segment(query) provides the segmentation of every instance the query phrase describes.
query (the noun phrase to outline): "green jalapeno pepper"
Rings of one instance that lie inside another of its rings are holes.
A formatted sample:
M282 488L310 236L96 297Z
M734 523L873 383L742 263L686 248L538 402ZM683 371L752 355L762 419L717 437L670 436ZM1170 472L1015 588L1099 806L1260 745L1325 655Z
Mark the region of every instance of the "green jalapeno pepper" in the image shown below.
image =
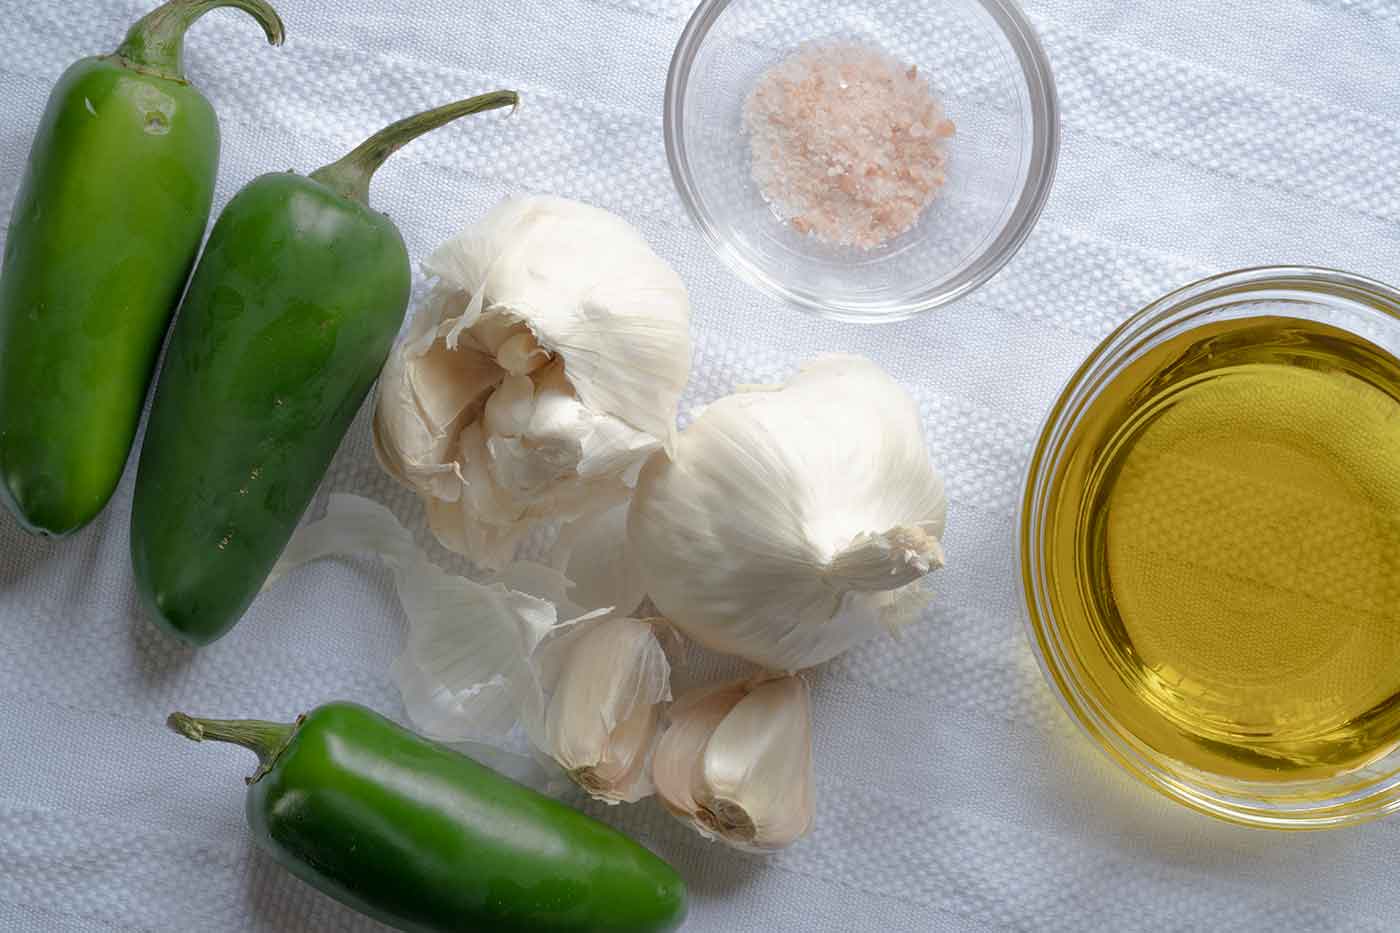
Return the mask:
M237 193L217 219L181 307L158 382L138 470L132 519L131 550L138 587L155 618L168 630L195 644L209 643L232 627L251 603L311 499L339 443L383 365L407 311L411 281L409 258L399 231L388 217L369 208L367 194L371 176L390 154L420 134L468 114L517 103L513 91L482 95L409 118L380 131L341 160L306 177L289 172L263 175Z
M687 912L684 885L669 865L620 833L560 803L510 781L465 756L421 738L365 708L342 702L318 707L291 725L252 721L214 721L173 714L168 725L188 738L233 742L254 750L261 758L246 795L246 814L255 838L289 871L323 892L380 921L405 931L637 933L674 930Z
M0 279L0 498L29 531L60 536L82 527L99 513L117 486L130 450L162 340L198 250L210 212L219 155L219 128L213 107L183 76L183 34L204 12L231 6L253 15L273 44L281 44L284 29L275 11L262 0L171 0L138 21L114 54L84 59L70 66L53 89L34 140L9 227Z

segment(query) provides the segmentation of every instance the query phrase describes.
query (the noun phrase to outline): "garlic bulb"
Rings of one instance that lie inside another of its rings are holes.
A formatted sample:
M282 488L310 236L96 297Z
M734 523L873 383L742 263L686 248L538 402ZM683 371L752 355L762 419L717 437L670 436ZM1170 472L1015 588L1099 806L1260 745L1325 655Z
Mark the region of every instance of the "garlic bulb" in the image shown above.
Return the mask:
M681 698L670 711L671 724L658 743L653 761L653 777L658 798L674 814L689 822L701 834L747 851L768 852L788 846L807 832L813 820L814 802L811 750L811 710L808 689L799 676L789 676L755 683L737 683L701 689Z
M660 703L670 700L670 666L657 636L656 625L661 620L643 621L627 618L610 618L592 627L570 645L549 703L545 728L547 750L580 786L596 798L610 803L635 801L653 793L649 769L652 751L659 732Z
M505 200L475 226L437 249L424 266L438 281L381 374L374 421L375 450L383 469L422 495L432 531L445 546L491 568L503 566L534 522L549 519L571 520L625 501L642 462L653 452L673 445L677 401L689 375L688 297L679 277L626 221L597 207L557 197L525 196Z
M661 640L673 637L660 621L615 617L606 608L586 613L567 599L570 581L553 569L524 561L513 562L484 583L452 575L435 566L418 547L410 534L386 508L357 496L331 495L325 517L297 530L268 579L268 587L302 564L329 556L369 552L379 555L391 569L409 626L403 651L391 667L411 722L427 736L445 742L505 742L518 726L533 747L553 759L591 795L607 802L634 801L652 793L649 769L662 705L670 700L670 667Z
M774 670L792 671L818 664L881 631L892 630L916 618L930 599L920 579L944 563L941 543L946 511L943 482L930 462L917 409L907 393L872 362L857 356L833 355L810 360L785 386L748 388L709 405L680 437L673 457L655 456L643 468L629 513L628 538L645 590L659 610L686 635L714 650L739 656Z

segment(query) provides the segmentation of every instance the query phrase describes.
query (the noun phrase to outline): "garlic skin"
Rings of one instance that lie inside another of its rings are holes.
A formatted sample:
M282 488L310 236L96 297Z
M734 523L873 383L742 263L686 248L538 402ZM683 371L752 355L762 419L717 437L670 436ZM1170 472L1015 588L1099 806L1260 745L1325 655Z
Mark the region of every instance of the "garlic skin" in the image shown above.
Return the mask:
M945 563L941 542L947 515L943 481L930 462L917 409L905 390L873 363L859 356L831 355L808 361L785 386L749 387L709 405L678 439L673 457L655 456L643 468L628 516L628 540L645 590L660 611L687 636L715 651L735 655L777 671L795 671L818 664L877 634L916 620L930 599L921 579Z
M515 562L484 581L476 581L442 571L417 545L412 534L382 505L354 495L331 494L324 517L298 528L265 582L266 589L302 565L328 557L369 553L380 557L393 573L397 595L408 623L402 651L390 667L411 721L420 732L435 740L452 743L500 741L520 726L534 748L545 749L544 726L548 704L568 643L608 616L605 611L585 612L567 599L569 581L555 569L524 561Z
M583 518L563 526L545 562L562 572L572 584L568 594L569 600L583 609L611 608L619 614L632 615L646 597L639 568L627 545L626 527L628 507L625 503L606 511Z
M373 552L389 566L409 626L402 651L391 667L410 721L427 737L454 744L475 743L474 757L522 732L519 741L552 759L594 798L610 803L635 801L653 793L649 770L664 704L670 702L670 666L666 652L675 636L663 620L623 618L605 608L586 611L568 598L573 583L555 569L526 561L514 561L482 583L450 574L433 564L417 546L411 533L383 506L354 495L332 494L323 518L297 529L267 580L268 588L305 563L333 556ZM511 763L539 790L550 782L536 769L520 769L517 756L502 750L495 757Z
M670 711L671 724L658 743L652 766L657 796L670 812L688 822L701 835L749 852L769 853L790 845L809 831L814 817L814 793L811 748L811 705L807 687L800 677L791 675L752 683L734 683L699 689L681 698Z
M652 452L673 448L677 404L690 370L689 302L682 280L626 221L600 208L558 197L521 195L502 202L476 225L438 248L423 266L438 281L381 373L374 420L375 451L384 470L423 496L431 530L445 546L493 569L504 565L534 523L548 519L573 520L626 501L640 466Z
M568 649L550 699L545 726L546 749L576 783L595 798L609 803L634 802L654 792L649 771L659 728L661 704L670 701L670 666L655 629L661 621L612 618L600 622L578 637Z

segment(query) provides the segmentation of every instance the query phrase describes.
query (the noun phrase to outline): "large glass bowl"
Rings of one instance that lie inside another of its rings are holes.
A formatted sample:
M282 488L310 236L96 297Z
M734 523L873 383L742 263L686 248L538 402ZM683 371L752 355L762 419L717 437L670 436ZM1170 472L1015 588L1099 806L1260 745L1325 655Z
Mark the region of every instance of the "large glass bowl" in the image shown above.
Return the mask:
M719 256L744 279L805 309L843 320L866 322L898 320L943 305L977 288L1011 258L1034 226L1049 193L1057 159L1059 135L1057 100L1048 61L1029 24L1011 0L703 0L685 29L672 59L665 99L665 139L672 175L685 207ZM742 104L764 71L810 41L853 40L875 45L927 77L958 129L949 147L948 183L913 228L872 252L836 247L797 233L777 218L751 179L748 141L742 126Z
M1047 549L1067 444L1099 393L1135 360L1178 335L1210 323L1241 318L1279 316L1314 320L1357 334L1391 355L1400 356L1400 292L1377 282L1343 272L1305 267L1273 267L1237 271L1206 279L1172 293L1136 313L1101 344L1072 377L1050 411L1028 465L1018 523L1018 550L1031 644L1050 687L1069 714L1106 754L1147 786L1189 807L1238 824L1279 829L1322 829L1366 821L1400 809L1400 748L1354 771L1314 780L1246 781L1196 769L1157 750L1136 736L1107 709L1074 651L1055 611L1055 587L1074 583L1051 579Z

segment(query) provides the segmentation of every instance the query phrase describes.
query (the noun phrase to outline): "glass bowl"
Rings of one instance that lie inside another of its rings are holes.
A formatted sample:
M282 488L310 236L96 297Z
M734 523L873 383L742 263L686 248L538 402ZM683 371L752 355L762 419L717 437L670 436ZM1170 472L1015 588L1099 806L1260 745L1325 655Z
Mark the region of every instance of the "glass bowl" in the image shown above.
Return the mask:
M1354 333L1395 357L1400 357L1400 291L1345 272L1303 267L1270 267L1231 272L1197 282L1168 295L1134 314L1098 347L1071 378L1050 411L1028 464L1018 522L1018 556L1031 644L1048 684L1070 716L1106 754L1147 786L1186 806L1235 823L1274 829L1322 829L1363 822L1400 809L1400 749L1394 749L1354 771L1317 778L1290 780L1245 780L1197 769L1156 749L1132 733L1103 703L1056 612L1056 586L1083 586L1082 581L1057 581L1050 570L1049 527L1055 513L1066 446L1100 392L1132 363L1176 336L1210 323L1251 317L1278 316L1313 320Z
M1059 146L1058 106L1049 63L1031 27L1012 0L714 0L703 0L684 30L671 63L665 97L664 138L672 176L685 207L720 258L747 281L802 308L842 320L862 322L898 321L957 299L990 278L1012 257L1035 224L1051 188ZM852 40L876 46L926 77L958 131L950 142L946 185L912 228L873 251L833 246L794 231L771 210L750 176L749 142L743 130L742 106L761 74L809 41Z

